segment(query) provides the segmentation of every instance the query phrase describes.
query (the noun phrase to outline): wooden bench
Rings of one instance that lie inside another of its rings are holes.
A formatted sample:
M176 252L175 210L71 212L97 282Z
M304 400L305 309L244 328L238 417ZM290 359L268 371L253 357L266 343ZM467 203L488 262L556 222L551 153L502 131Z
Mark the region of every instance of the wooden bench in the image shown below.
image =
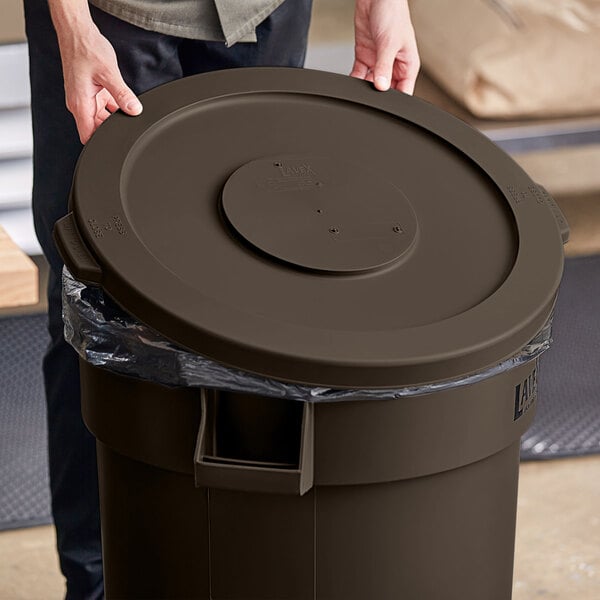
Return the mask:
M0 308L20 306L35 304L39 301L38 269L34 262L13 242L4 229L0 225Z

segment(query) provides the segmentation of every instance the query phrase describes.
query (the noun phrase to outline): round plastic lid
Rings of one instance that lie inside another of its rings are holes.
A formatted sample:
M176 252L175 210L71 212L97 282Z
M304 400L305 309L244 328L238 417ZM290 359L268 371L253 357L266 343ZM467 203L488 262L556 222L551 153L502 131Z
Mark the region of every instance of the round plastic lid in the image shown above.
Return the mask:
M256 68L213 72L168 83L141 96L145 111L137 118L115 113L96 133L80 157L73 185L70 216L79 245L64 258L76 277L99 284L130 313L175 342L226 365L280 380L333 387L394 387L456 377L484 368L515 353L536 334L552 311L562 273L563 257L561 235L547 195L504 153L477 131L425 102L394 91L379 93L367 82L328 73L298 69Z

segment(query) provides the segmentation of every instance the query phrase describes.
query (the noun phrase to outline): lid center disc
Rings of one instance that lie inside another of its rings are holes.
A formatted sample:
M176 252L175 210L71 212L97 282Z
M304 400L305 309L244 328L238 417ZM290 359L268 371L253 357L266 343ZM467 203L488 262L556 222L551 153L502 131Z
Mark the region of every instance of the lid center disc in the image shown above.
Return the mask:
M244 164L231 175L223 188L221 201L224 215L236 232L247 242L271 257L302 268L331 273L355 273L378 269L399 259L414 244L417 228L416 218L408 200L396 186L357 164L353 164L330 157L309 155L285 156L258 159Z

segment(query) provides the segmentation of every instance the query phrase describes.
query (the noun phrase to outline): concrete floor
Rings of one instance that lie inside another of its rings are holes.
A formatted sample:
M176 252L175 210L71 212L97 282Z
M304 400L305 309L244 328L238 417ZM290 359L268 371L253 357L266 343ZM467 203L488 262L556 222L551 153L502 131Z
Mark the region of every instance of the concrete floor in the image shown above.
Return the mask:
M531 600L539 598L558 600L600 600L600 456L522 464L520 475L513 600ZM519 157L533 177L554 192L571 225L572 238L566 249L568 256L600 252L600 189L581 188L580 182L594 179L600 159L600 149L593 148L586 151L584 159L576 159L573 167L565 168L565 156L554 155ZM53 528L49 526L0 533L0 600L57 600L65 595L55 551L55 536ZM352 37L352 0L315 0L314 18L311 33L311 44L346 42Z

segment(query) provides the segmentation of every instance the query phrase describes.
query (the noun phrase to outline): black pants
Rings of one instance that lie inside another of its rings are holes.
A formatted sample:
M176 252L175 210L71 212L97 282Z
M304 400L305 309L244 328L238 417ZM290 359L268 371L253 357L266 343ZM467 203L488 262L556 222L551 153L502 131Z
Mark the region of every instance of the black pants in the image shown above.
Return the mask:
M34 142L33 214L36 233L50 267L48 290L50 343L43 364L48 416L50 476L53 515L56 528L61 569L67 580L67 599L94 599L103 597L102 569L95 448L95 441L83 425L80 409L79 373L76 352L64 341L60 298L62 261L52 241L51 234L54 223L67 212L67 200L76 161L82 148L72 115L66 109L59 51L46 0L24 0L30 63L31 101ZM223 43L189 40L148 31L126 23L91 6L92 16L100 30L114 46L122 74L127 83L137 95L163 83L185 76L218 69L245 66L282 66L301 67L304 61L312 0L287 0L257 28L258 43L239 43L228 49Z

